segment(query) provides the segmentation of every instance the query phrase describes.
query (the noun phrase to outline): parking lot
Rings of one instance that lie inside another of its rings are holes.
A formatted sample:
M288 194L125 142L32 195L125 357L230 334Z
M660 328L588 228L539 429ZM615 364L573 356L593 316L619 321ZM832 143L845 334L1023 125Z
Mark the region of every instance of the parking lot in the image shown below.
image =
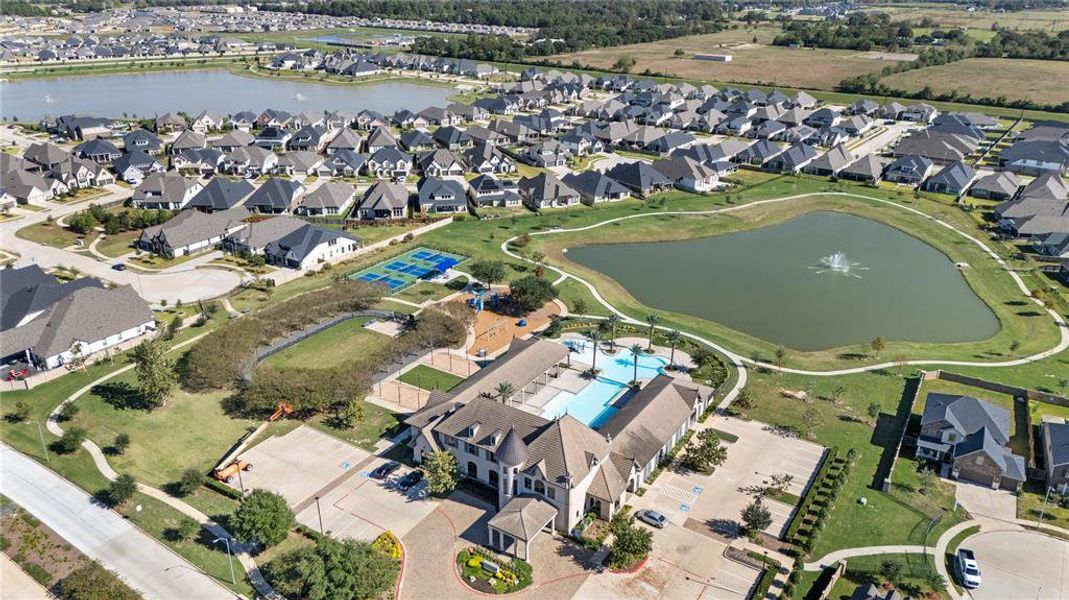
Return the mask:
M417 486L406 493L397 489L392 483L410 471L403 466L393 473L389 481L381 481L370 477L370 472L387 460L373 456L358 472L347 478L334 488L324 491L319 501L318 511L314 498L297 514L297 521L313 529L320 530L319 511L321 511L323 532L340 539L350 538L370 541L387 529L401 538L406 534L432 511L439 502L426 497L425 483Z
M254 465L250 471L242 473L241 482L235 480L231 485L236 488L243 483L246 490L261 488L278 493L284 497L291 506L297 506L313 498L319 491L338 478L363 468L371 455L367 452L307 426L302 426L283 436L269 438L242 454L239 458Z
M964 541L961 546L975 552L982 576L982 585L966 594L976 600L1002 600L1015 598L1045 600L1063 599L1069 597L1069 545L1066 541L1027 531L997 531L975 535Z
M727 459L711 477L696 473L664 471L644 496L633 501L637 508L650 508L663 514L673 523L683 526L689 521L697 521L710 529L730 533L737 528L741 511L754 500L748 489L769 484L773 475L786 473L793 477L787 491L801 498L814 475L824 450L821 446L797 438L780 435L760 424L727 417L714 417L707 425L739 437L737 441L725 444L728 450ZM764 532L779 538L795 507L767 498L765 503L772 514L772 524Z
M696 598L720 600L741 600L746 598L760 575L758 570L726 558L723 553L727 545L716 540L670 523L664 530L654 529L653 554L643 569L633 574L616 574L607 572L587 579L575 598L624 598L658 600L666 598Z

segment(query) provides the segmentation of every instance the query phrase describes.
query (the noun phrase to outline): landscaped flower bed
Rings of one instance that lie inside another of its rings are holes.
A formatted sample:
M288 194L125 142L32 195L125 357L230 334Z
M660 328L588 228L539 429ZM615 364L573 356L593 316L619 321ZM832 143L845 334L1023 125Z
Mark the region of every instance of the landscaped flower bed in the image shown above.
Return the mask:
M481 548L471 547L458 553L456 560L463 581L474 589L486 593L504 594L519 591L529 586L532 582L532 569L529 563L517 558L505 563Z

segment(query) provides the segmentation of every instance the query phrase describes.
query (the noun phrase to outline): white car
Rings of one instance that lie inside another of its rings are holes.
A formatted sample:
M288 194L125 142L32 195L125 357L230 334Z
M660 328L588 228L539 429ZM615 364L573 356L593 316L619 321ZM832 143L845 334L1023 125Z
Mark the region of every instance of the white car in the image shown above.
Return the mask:
M653 510L640 510L635 515L637 519L659 529L663 529L668 522L665 516Z
M962 548L957 551L957 563L958 571L962 585L968 589L973 589L978 588L981 584L981 574L974 553L970 550Z

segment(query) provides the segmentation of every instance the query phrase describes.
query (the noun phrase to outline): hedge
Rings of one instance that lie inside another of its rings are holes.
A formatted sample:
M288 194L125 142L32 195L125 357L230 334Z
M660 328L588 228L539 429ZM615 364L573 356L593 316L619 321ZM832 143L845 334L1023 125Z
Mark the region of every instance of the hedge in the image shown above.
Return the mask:
M213 491L221 494L232 499L239 500L243 499L243 494L238 490L236 490L225 484L214 479L208 479L202 484L207 488Z
M819 493L819 489L835 463L839 451L838 447L831 447L828 451L819 467L817 476L812 484L805 494L784 535L784 540L794 543L799 529L803 523L805 518L810 512Z

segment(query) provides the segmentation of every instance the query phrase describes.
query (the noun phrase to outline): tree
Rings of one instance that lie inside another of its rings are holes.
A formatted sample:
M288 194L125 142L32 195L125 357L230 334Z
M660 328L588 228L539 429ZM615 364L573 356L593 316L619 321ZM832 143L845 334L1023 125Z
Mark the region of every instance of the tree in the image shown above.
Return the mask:
M231 520L232 530L237 538L243 541L258 541L268 548L284 541L295 521L293 513L281 495L262 489L256 489L242 499Z
M87 434L84 429L76 427L69 427L64 432L62 436L52 444L53 450L61 454L70 454L76 451L86 439Z
M787 353L785 347L781 345L778 345L775 350L775 361L777 366L782 366Z
M875 402L871 402L867 408L867 412L870 418L874 420L877 418L881 410L881 406Z
M681 333L677 330L671 330L666 333L666 339L669 343L670 347L670 357L669 366L670 368L674 366L674 355L677 346L682 339Z
M649 326L648 335L648 342L647 351L652 351L652 338L657 324L660 320L660 317L655 314L651 314L646 317L646 321Z
M772 517L768 508L763 504L762 500L759 496L753 502L743 509L741 515L744 525L744 531L746 535L755 539L758 534L771 525L772 521Z
M74 342L70 350L71 357L70 362L72 368L79 369L84 369L86 360L86 356L84 354L84 348L81 342Z
M711 474L717 466L721 465L727 459L727 450L721 443L720 439L712 429L704 429L697 433L687 446L683 464L688 469L706 474Z
M95 561L91 561L72 571L60 581L58 595L62 600L139 600L141 596L125 584L122 580Z
M898 561L890 559L886 559L881 562L878 569L881 576L882 576L888 581L895 584L900 583L904 570L902 563Z
M201 525L194 519L183 514L179 519L176 525L167 532L168 537L176 541L189 541L201 529Z
M631 345L629 349L633 356L633 362L634 370L633 381L636 385L638 382L638 372L639 358L643 351L641 345L637 343Z
M395 587L400 562L373 548L368 542L353 540L338 541L328 537L321 537L313 547L304 547L286 553L264 565L265 575L279 593L286 597L310 600L334 600L338 599L373 600L384 596Z
M675 58L680 58L684 56L686 54L683 48L676 48L673 54Z
M478 280L490 284L500 283L505 280L506 272L506 265L501 261L487 260L472 263L469 267L470 274Z
M935 472L931 467L923 466L918 470L919 492L925 494L934 489L938 478Z
M610 547L609 564L615 568L629 568L644 559L652 551L652 532L648 529L639 527L627 520L618 520L612 528L613 541Z
M166 398L172 391L177 382L177 376L173 368L173 364L165 355L166 349L161 341L152 339L141 343L133 350L132 355L141 399L147 408L157 408L163 405Z
M119 475L116 479L110 482L103 492L103 497L107 504L112 507L119 506L132 499L137 490L137 484L135 478L127 472Z
M122 455L129 446L131 442L129 435L122 433L116 436L111 446L111 449L114 454Z
M72 402L67 401L63 404L56 413L57 420L61 422L67 422L72 420L76 416L80 409L80 407Z
M608 328L610 335L610 346L615 349L616 331L621 322L620 316L616 313L611 313L605 322Z
M30 412L30 406L22 401L17 401L14 407L14 410L6 415L6 419L11 422L16 423L24 422L29 418Z
M1017 354L1016 353L1020 346L1020 342L1018 340L1014 339L1015 340L1012 340L1009 347L1011 355Z
M585 334L587 338L591 343L592 347L592 358L591 373L596 375L597 371L596 364L597 354L602 337L601 332L596 329L592 329Z
M742 389L739 392L730 406L736 407L742 410L747 410L753 407L753 398L748 390Z
M204 474L200 469L190 467L184 470L179 480L172 486L177 496L184 497L189 496L204 484L205 478Z
M516 391L512 383L508 381L502 381L496 386L495 391L498 398L503 404L507 404Z
M815 429L821 425L824 421L823 415L817 408L809 408L802 414L802 421L805 428L807 437L813 437Z
M634 66L636 61L633 57L627 56L622 56L613 64L612 68L614 70L626 73L630 71Z
M527 276L510 283L510 298L511 302L525 311L529 312L540 308L546 303L557 297L557 291L550 282L545 279L534 276Z
M873 351L876 358L878 358L880 353L885 347L885 343L882 337L878 336L870 342L870 346Z
M575 314L585 314L588 308L584 299L579 298L574 301L573 306Z
M787 491L787 490L794 479L793 475L788 473L772 474L771 482L766 489L768 492L780 494Z
M454 490L458 482L459 466L456 457L450 452L443 450L437 450L424 460L423 467L426 474L428 489L432 494L444 495Z

